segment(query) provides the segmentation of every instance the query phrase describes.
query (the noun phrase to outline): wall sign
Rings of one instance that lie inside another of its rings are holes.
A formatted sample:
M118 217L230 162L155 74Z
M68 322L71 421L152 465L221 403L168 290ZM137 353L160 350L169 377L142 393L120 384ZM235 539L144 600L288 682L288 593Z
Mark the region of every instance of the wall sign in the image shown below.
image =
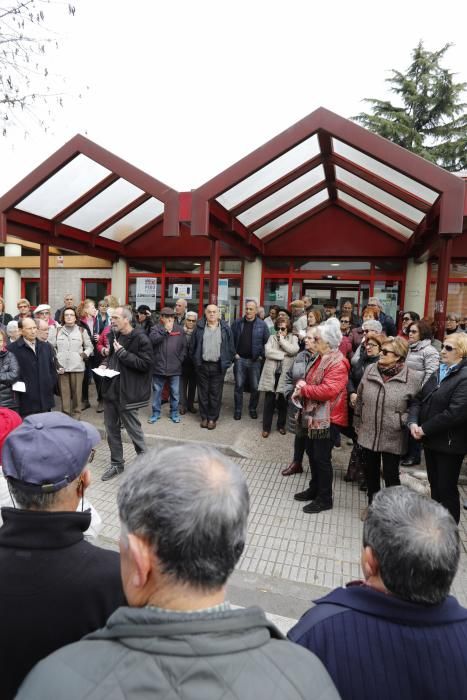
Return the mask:
M151 310L156 310L157 278L151 277L136 277L136 295L135 302L137 307L143 304L149 306Z

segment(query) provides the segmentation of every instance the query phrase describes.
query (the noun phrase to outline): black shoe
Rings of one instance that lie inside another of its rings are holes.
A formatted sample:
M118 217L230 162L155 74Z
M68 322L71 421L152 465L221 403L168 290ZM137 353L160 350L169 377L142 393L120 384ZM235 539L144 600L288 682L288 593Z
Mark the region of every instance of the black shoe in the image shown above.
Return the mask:
M367 491L368 487L367 486L366 480L362 480L360 484L359 485L359 490L364 492Z
M303 512L310 514L316 514L328 510L332 509L332 504L326 504L319 501L314 501L303 507Z
M241 413L235 413L234 416L234 420L241 420Z
M122 473L123 473L125 467L116 465L110 465L104 473L102 474L101 479L102 481L106 481L111 479L117 476Z
M253 410L249 411L250 418L255 419L259 418L258 417L257 412L256 410Z
M196 414L197 413L197 409L193 406L192 406L188 408L188 411L193 414Z
M316 498L316 492L315 490L311 488L307 488L305 491L299 492L294 495L294 499L298 501L310 501Z
M416 459L412 458L407 458L400 462L401 466L406 466L410 467L413 466L420 465L420 460L417 461Z

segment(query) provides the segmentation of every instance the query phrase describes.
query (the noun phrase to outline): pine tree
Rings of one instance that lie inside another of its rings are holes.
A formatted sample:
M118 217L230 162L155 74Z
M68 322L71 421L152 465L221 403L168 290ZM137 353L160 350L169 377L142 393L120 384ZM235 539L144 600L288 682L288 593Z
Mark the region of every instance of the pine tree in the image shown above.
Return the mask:
M363 112L352 118L364 126L403 147L433 162L450 171L459 171L467 168L467 105L461 100L467 84L454 81L454 73L441 66L441 61L452 44L447 44L437 51L432 52L425 49L421 40L412 53L412 62L405 73L395 70L391 70L391 76L386 79L390 86L391 92L398 96L401 104L397 107L390 101L368 98L363 100L371 105L373 114Z

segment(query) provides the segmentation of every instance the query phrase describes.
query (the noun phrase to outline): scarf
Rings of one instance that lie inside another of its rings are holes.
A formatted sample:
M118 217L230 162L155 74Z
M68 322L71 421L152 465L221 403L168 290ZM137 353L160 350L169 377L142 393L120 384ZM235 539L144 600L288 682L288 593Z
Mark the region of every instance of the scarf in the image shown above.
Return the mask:
M331 403L330 400L322 402L312 399L304 399L304 403L303 416L307 422L308 430L308 436L313 439L324 439L330 437L331 414L332 409L339 399L342 392L340 392ZM332 367L341 363L344 359L342 353L338 350L334 350L322 356L320 363L313 373L308 384L312 385L320 385L327 371Z
M399 374L404 367L404 361L400 360L397 363L391 367L387 368L383 368L378 364L377 366L384 383L388 381L391 378Z

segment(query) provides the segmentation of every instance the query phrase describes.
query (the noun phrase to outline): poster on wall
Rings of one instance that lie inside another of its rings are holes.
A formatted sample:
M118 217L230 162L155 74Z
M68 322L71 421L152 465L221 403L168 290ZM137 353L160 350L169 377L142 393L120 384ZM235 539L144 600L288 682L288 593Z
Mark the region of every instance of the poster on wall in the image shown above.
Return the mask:
M147 305L152 310L156 309L157 278L151 277L136 277L136 289L135 300L136 308L143 304Z
M229 280L227 279L219 279L218 284L218 302L227 302L229 299L228 286Z
M173 293L172 295L174 299L183 299L192 300L192 284L173 284Z

